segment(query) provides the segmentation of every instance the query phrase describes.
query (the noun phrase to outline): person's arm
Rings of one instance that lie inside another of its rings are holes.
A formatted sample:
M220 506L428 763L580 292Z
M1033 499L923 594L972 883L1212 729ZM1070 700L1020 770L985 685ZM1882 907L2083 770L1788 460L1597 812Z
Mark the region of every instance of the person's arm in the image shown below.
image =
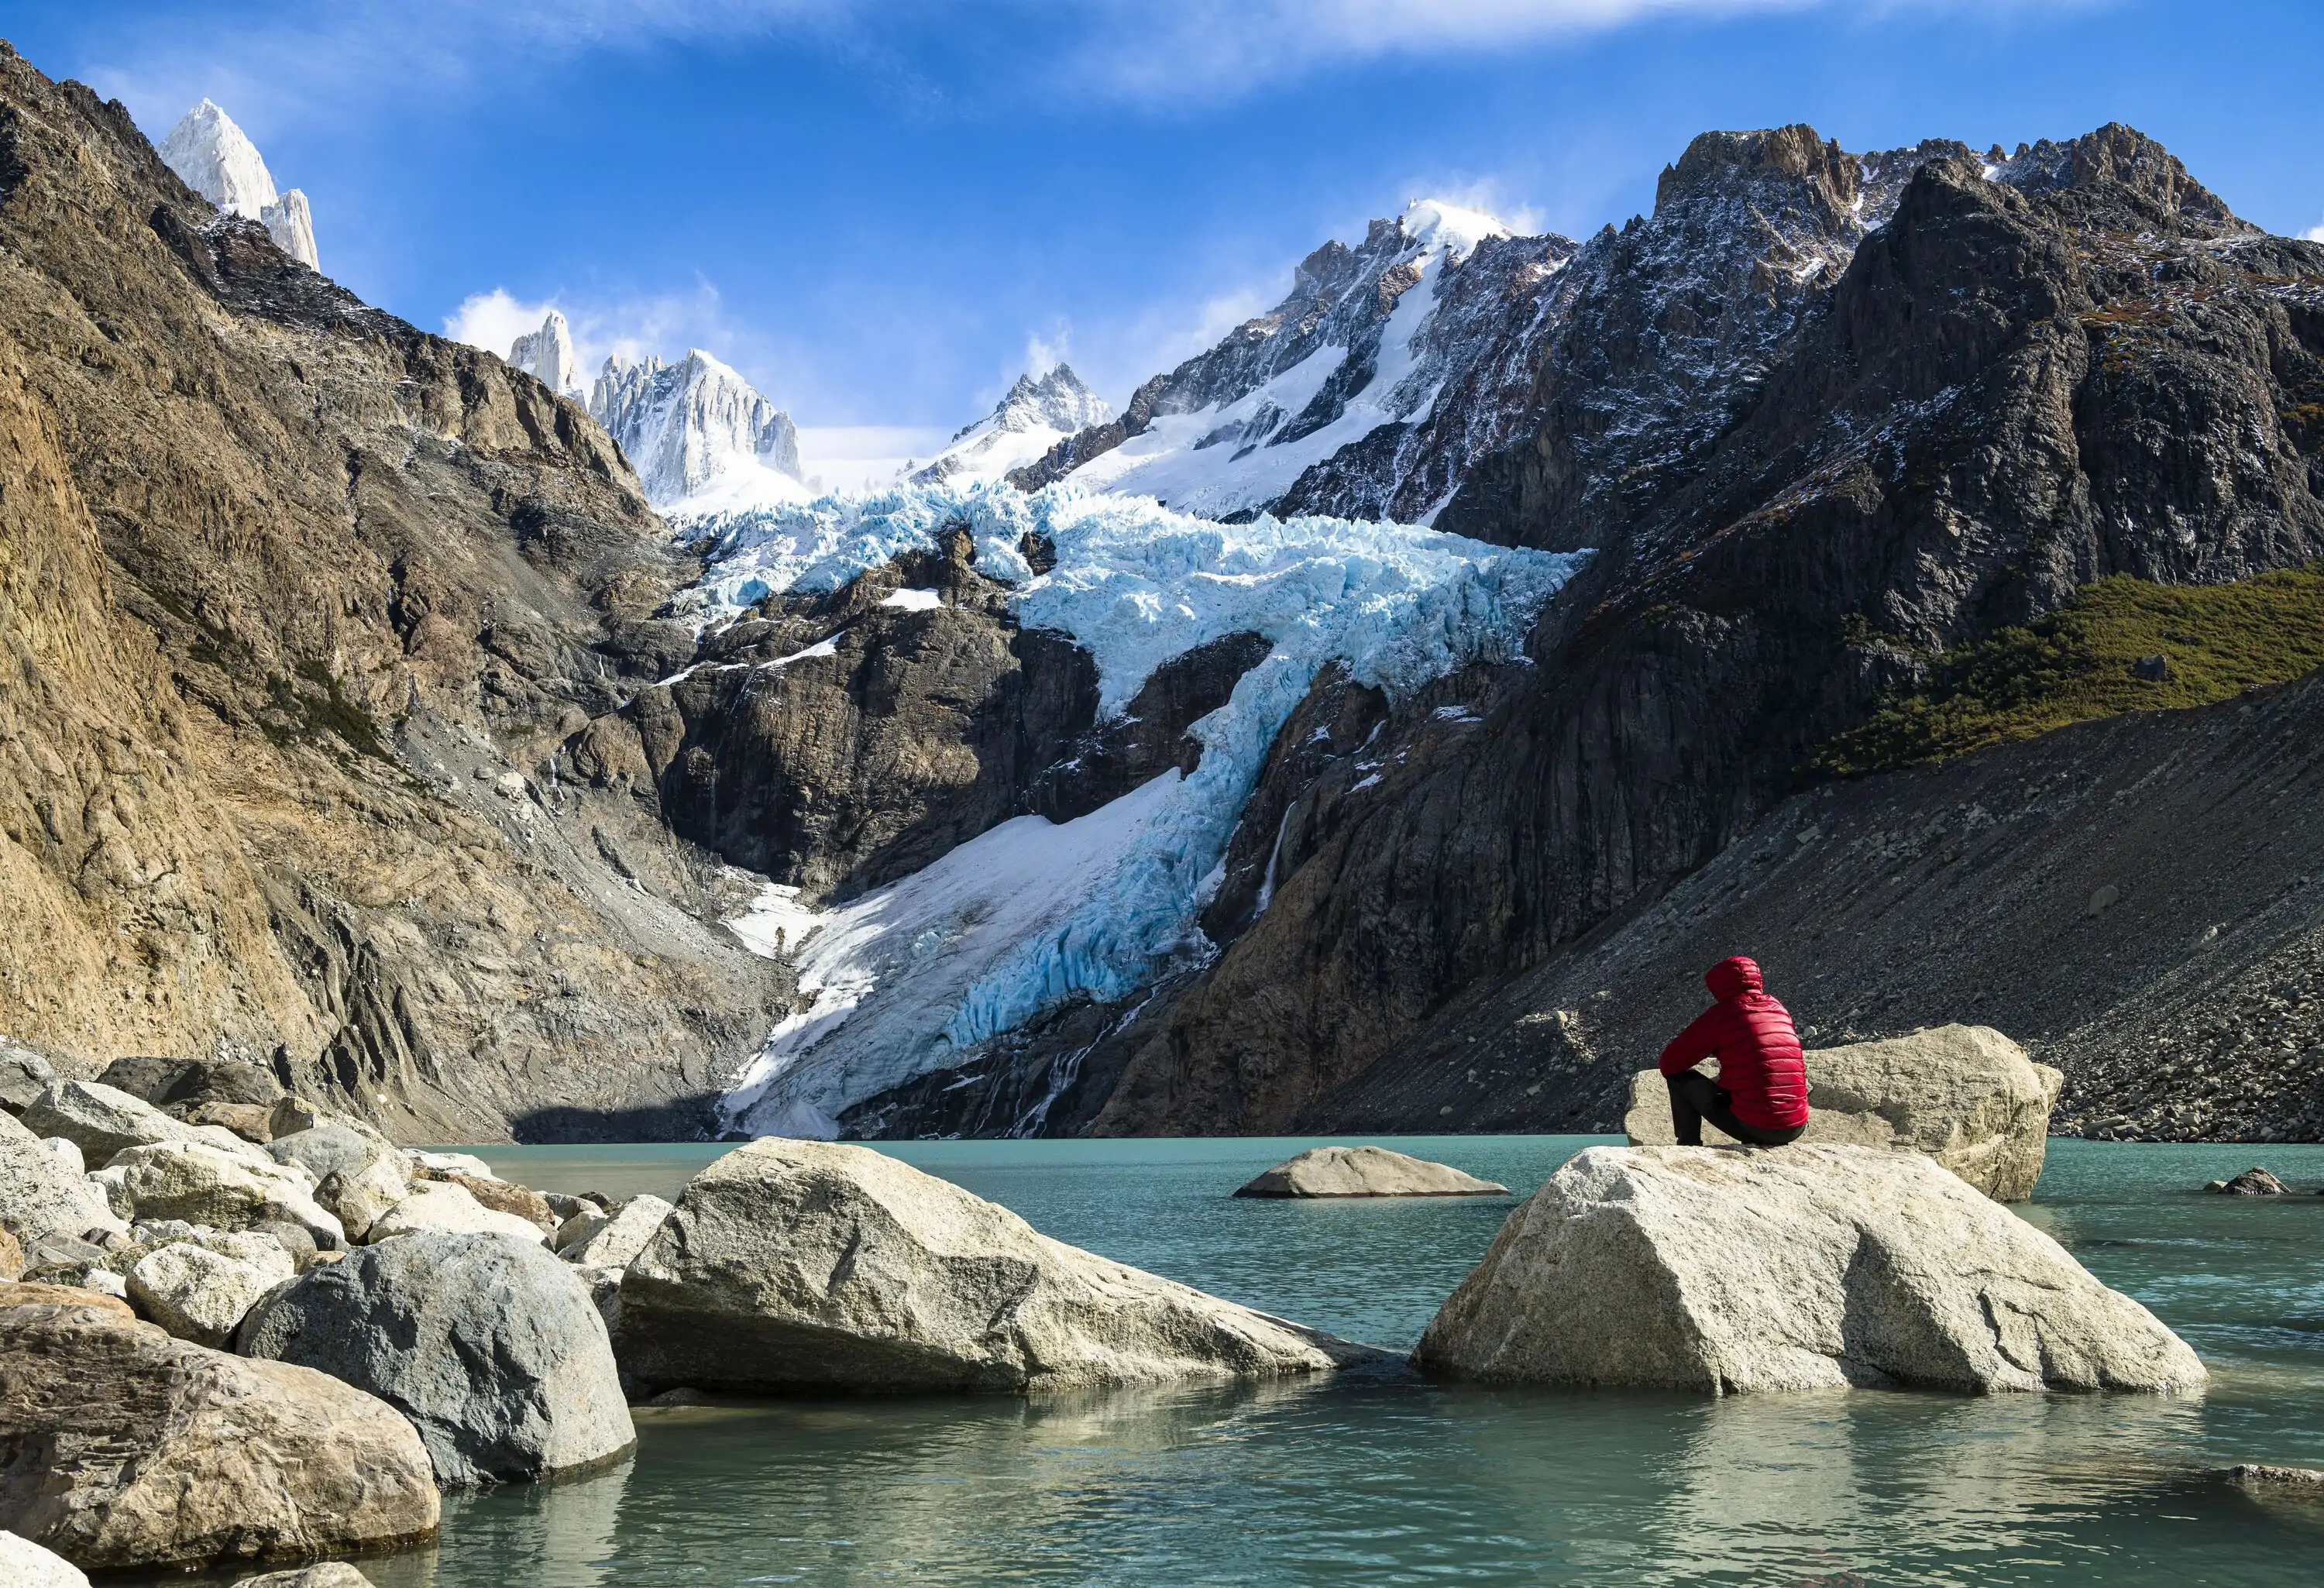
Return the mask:
M1696 1018L1663 1050L1658 1062L1659 1072L1667 1077L1689 1069L1716 1052L1724 1035L1726 1009L1717 1004Z

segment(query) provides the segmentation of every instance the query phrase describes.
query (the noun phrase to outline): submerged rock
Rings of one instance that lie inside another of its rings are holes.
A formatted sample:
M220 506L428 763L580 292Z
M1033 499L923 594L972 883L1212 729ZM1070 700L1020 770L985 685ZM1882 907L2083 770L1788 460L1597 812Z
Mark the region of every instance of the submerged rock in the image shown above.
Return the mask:
M1047 1238L1009 1211L867 1148L769 1138L734 1150L700 1172L622 1281L616 1345L625 1376L641 1394L679 1386L717 1390L1031 1390L1319 1371L1379 1355Z
M328 1562L291 1571L270 1573L240 1579L232 1588L374 1588L371 1579L352 1565L343 1562Z
M386 1547L420 1541L436 1533L441 1508L425 1452L411 1425L385 1403L323 1374L274 1362L252 1362L174 1339L158 1328L99 1306L0 1306L0 1525L94 1570L125 1570Z
M269 1296L244 1324L238 1344L245 1353L314 1368L381 1397L404 1413L419 1429L440 1481L449 1485L528 1480L608 1460L631 1447L634 1436L605 1329L583 1279L532 1240L506 1234L416 1233L355 1251Z
M2207 1377L2193 1352L2137 1302L2101 1286L2056 1242L1922 1156L1846 1146L1796 1146L1759 1151L1598 1147L1581 1151L1508 1220L1487 1255L1431 1322L1413 1359L1425 1370L1489 1380L1738 1392L1858 1386L1992 1390L2189 1389Z
M2030 1196L2044 1161L2049 1118L2063 1079L2059 1070L2032 1062L2019 1045L1997 1029L1956 1024L1920 1030L1904 1037L1808 1051L1805 1056L1812 1113L1803 1143L1886 1147L1925 1154L1997 1201L2019 1201ZM1674 1140L1666 1084L1656 1070L1636 1075L1624 1127L1632 1145L1671 1145ZM1728 1145L1729 1138L1706 1124L1705 1142Z
M1477 1178L1451 1167L1370 1145L1358 1147L1329 1146L1309 1149L1262 1173L1234 1192L1236 1196L1259 1198L1375 1197L1506 1195L1508 1186Z

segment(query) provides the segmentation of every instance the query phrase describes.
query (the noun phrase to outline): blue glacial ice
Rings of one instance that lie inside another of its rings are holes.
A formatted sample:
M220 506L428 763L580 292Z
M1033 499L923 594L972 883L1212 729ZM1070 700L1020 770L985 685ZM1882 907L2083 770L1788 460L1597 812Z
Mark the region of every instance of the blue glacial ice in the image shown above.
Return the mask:
M1210 952L1195 919L1274 738L1318 674L1334 661L1396 699L1467 663L1516 658L1538 612L1587 557L1501 548L1420 527L1311 517L1225 524L1174 512L1153 502L1054 486L1030 496L999 485L903 488L738 513L687 526L717 540L709 574L686 599L705 628L729 619L771 590L828 591L908 550L933 549L938 530L961 523L973 534L979 570L1014 587L1019 622L1068 633L1096 659L1102 715L1116 716L1161 662L1229 632L1257 631L1275 645L1220 707L1193 725L1205 753L1191 776L1170 775L1072 825L1022 817L973 841L922 872L811 919L781 890L769 890L765 911L786 921L814 1007L786 1021L728 1096L728 1113L742 1128L827 1135L843 1109L916 1076L960 1064L975 1043L1019 1026L1073 993L1120 999ZM1037 577L1019 549L1028 531L1055 545L1056 565Z

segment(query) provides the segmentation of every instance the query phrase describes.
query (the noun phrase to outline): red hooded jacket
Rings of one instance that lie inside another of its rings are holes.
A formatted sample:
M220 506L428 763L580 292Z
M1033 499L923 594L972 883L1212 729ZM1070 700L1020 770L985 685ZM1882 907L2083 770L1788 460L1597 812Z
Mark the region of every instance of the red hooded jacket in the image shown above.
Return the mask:
M1704 979L1717 1003L1692 1021L1661 1054L1658 1069L1666 1076L1678 1074L1716 1054L1721 1066L1717 1084L1729 1094L1735 1118L1763 1129L1782 1129L1806 1124L1809 1113L1802 1047L1786 1008L1764 990L1760 968L1748 957L1732 956L1713 966Z

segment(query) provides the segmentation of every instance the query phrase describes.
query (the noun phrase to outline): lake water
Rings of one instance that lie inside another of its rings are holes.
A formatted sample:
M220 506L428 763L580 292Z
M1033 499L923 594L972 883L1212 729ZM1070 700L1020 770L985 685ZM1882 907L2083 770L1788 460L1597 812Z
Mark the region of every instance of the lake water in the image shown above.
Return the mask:
M2253 1498L2208 1475L2236 1461L2324 1466L2324 1196L2270 1201L2204 1196L2192 1188L2259 1161L2298 1185L2324 1182L2324 1148L2146 1146L2058 1141L2027 1216L2188 1337L2215 1374L2202 1397L1968 1397L1870 1392L1730 1398L1474 1390L1394 1374L1252 1388L1125 1393L1044 1403L1006 1399L796 1401L640 1411L638 1453L619 1469L582 1481L451 1498L435 1549L363 1564L381 1588L783 1583L1271 1584L1275 1583L2311 1584L2324 1577L2324 1503ZM1341 1334L1408 1348L1519 1198L1307 1204L1233 1200L1234 1186L1309 1140L885 1143L881 1149L1010 1207L1053 1236ZM480 1149L499 1172L545 1189L676 1193L716 1147ZM1386 1140L1529 1193L1589 1137Z

